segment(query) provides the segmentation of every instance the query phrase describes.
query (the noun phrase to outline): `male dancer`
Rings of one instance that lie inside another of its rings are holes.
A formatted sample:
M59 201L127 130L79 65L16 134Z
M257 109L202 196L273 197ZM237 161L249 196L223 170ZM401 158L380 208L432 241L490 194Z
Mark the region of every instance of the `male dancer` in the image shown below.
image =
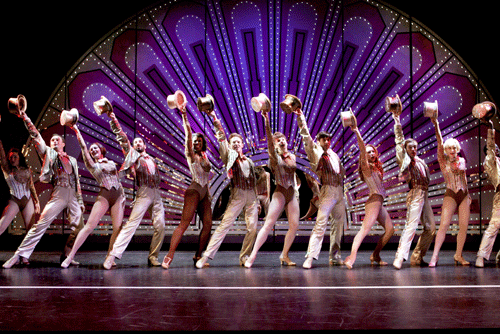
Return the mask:
M158 255L163 243L165 233L164 210L162 199L159 189L161 179L158 168L154 160L146 151L147 147L143 139L138 137L134 139L132 145L113 112L107 113L111 120L109 122L113 132L122 149L125 156L125 160L120 170L130 172L134 177L137 190L131 213L127 222L123 226L114 243L113 248L106 258L103 265L105 269L111 269L114 262L115 258L120 258L131 240L145 213L149 210L152 219L154 230L148 257L148 266L160 266L161 264L158 260Z
M495 194L493 200L492 215L488 226L483 235L476 259L475 266L480 268L484 267L484 259L489 259L497 235L500 228L500 151L495 143L495 130L492 122L490 119L489 123L492 127L488 129L486 147L486 156L483 165L490 181L495 188ZM500 249L496 256L496 264L500 263Z
M331 213L332 217L330 236L329 265L338 265L343 264L340 252L340 246L343 229L343 226L346 220L346 214L343 190L343 180L345 172L338 156L331 148L331 135L322 131L318 133L314 142L309 132L306 121L301 109L299 108L294 112L298 117L298 124L303 141L305 150L312 170L319 178L321 185L318 202L318 211L315 225L311 234L305 261L302 266L307 269L311 269L313 259L317 260L320 253L325 231Z
M9 268L18 263L22 257L23 262L27 262L35 248L47 229L56 217L60 214L62 210L67 209L71 232L67 239L64 252L61 256L61 263L70 252L77 235L79 231L83 226L82 214L85 208L81 192L79 178L77 160L73 157L69 156L64 152L65 142L62 136L58 134L53 134L48 147L40 134L25 112L21 111L18 116L22 118L28 130L30 135L34 139L36 149L43 162L39 179L42 183L48 183L52 184L53 188L50 198L45 207L37 223L32 226L13 256L3 264L3 268ZM71 265L77 265L77 262L72 260Z
M227 174L231 181L231 196L220 225L216 229L210 240L206 250L201 258L196 262L196 267L200 269L204 267L208 260L214 257L228 231L243 209L245 210L245 219L247 228L247 232L245 236L239 258L240 265L243 265L251 252L254 244L257 232L257 225L259 209L256 192L256 176L255 167L251 159L247 158L242 152L244 143L242 136L236 133L232 133L227 140L221 122L217 119L214 109L210 113L214 123L216 132L216 136L219 142L219 152L222 160L226 168Z
M403 261L407 260L412 242L419 222L423 224L423 231L411 256L411 266L425 266L426 264L423 259L431 244L436 233L434 214L428 198L428 189L430 172L425 162L417 156L417 149L418 143L413 139L404 139L400 117L397 112L391 114L395 122L394 128L396 149L396 159L400 167L399 178L406 180L410 189L407 195L407 200L406 204L407 210L406 223L403 231L401 235L398 248L393 265L396 269L401 269Z

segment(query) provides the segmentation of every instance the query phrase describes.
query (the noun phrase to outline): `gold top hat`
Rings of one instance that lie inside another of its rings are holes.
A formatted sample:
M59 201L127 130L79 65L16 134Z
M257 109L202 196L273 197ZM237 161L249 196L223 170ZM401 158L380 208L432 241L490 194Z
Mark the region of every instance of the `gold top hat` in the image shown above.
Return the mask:
M475 105L472 110L472 114L473 116L481 121L485 122L489 122L497 113L497 109L495 104L491 102L487 101L483 102Z
M351 108L349 108L349 110L341 112L340 114L342 123L344 128L346 127L350 127L352 125L357 125L357 120Z
M18 95L17 98L10 98L8 101L8 108L9 112L13 114L18 115L22 112L25 112L27 108L27 102L26 98L22 95Z
M295 96L290 94L286 94L285 96L285 100L280 103L281 108L285 113L290 114L296 110L300 108L302 108L302 104L300 100L300 99Z
M208 114L212 111L214 110L214 100L212 96L208 94L204 97L198 97L197 102L197 109L202 112L204 112Z
M436 99L435 102L424 102L424 109L423 113L425 117L428 117L437 118L438 114L438 103Z
M101 95L101 99L94 102L93 105L94 109L98 115L101 115L105 113L109 114L109 113L113 112L113 108L111 104L107 99L106 97L102 96Z
M401 115L402 111L402 106L401 101L398 94L397 93L395 97L386 97L385 104L385 108L386 112L392 113L397 116Z
M73 108L68 111L69 110L63 110L60 117L60 124L63 126L71 126L75 125L78 121L79 117L79 113L77 109Z
M252 97L251 102L252 109L256 112L266 111L270 111L271 107L271 104L269 99L268 98L264 93L260 93L257 97Z
M168 96L167 99L167 103L169 108L172 109L176 109L174 108L180 109L185 106L186 102L186 98L184 93L182 91L178 90L173 94Z

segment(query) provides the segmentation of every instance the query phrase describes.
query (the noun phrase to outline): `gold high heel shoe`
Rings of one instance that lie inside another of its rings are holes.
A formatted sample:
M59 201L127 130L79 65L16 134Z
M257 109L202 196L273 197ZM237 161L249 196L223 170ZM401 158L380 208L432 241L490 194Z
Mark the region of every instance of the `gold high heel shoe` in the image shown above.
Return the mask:
M370 257L371 265L387 266L389 264L386 262L381 260L380 256L374 257L373 253Z
M461 256L457 256L455 253L454 257L455 265L467 266L471 263L467 261Z
M286 257L280 256L280 259L281 265L294 266L296 266L296 263L291 261L287 255Z

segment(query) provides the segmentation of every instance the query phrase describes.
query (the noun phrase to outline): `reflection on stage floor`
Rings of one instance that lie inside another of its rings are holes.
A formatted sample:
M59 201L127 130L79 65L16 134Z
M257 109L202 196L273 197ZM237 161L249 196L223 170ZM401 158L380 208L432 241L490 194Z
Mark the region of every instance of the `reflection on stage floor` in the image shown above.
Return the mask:
M343 266L328 266L328 253L323 251L311 270L303 269L304 252L292 252L289 258L298 263L296 267L280 266L278 252L260 251L251 270L238 265L238 251L219 251L208 268L196 269L192 264L193 251L178 251L169 270L147 267L147 251L126 251L113 269L105 270L102 266L106 253L102 251L86 251L78 253L75 259L81 263L78 267L59 268L59 252L34 252L29 267L18 266L0 270L0 327L4 330L262 330L393 329L440 328L499 328L500 282L500 267L490 260L484 268L454 266L452 250L440 252L440 260L437 268L413 267L406 261L400 271L392 267L394 251L382 251L382 258L390 264L384 267L370 266L370 251L361 251L352 270ZM0 255L1 263L5 262L13 253L2 251ZM465 252L463 256L473 264L475 252Z

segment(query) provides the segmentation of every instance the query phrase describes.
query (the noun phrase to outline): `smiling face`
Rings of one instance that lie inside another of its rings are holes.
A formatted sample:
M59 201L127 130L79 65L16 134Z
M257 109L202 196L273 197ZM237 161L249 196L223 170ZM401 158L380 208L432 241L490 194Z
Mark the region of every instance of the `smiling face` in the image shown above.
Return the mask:
M366 151L368 162L373 163L377 160L378 156L378 154L375 149L371 146L367 146L366 149Z
M321 146L324 151L326 151L330 148L331 144L331 138L329 137L323 137L318 140L319 145Z
M417 147L418 145L416 141L407 141L409 142L405 145L406 151L411 158L414 159L417 155Z
M197 153L201 153L204 149L204 139L201 135L195 134L193 136L193 150Z
M280 153L282 154L286 152L287 152L287 141L285 137L283 136L278 136L274 138L275 145Z
M443 145L445 153L451 161L452 160L456 160L458 157L458 153L460 152L461 148L460 144L457 140L453 138L450 138L445 141Z
M144 142L142 138L135 138L133 141L133 147L136 151L140 153L145 152L146 148L146 144Z
M20 157L19 159L19 154L16 152L10 152L8 156L9 163L14 167L18 167L19 165Z
M92 144L89 149L89 152L91 156L94 160L98 160L102 158L103 158L103 154L102 154L101 150L98 145L94 144Z
M229 140L229 144L230 148L234 150L240 155L242 155L242 152L244 145L243 141L241 137L237 135L232 135Z
M58 135L53 135L51 139L50 140L50 147L55 150L59 152L62 152L64 148L65 145L64 141L62 137Z

